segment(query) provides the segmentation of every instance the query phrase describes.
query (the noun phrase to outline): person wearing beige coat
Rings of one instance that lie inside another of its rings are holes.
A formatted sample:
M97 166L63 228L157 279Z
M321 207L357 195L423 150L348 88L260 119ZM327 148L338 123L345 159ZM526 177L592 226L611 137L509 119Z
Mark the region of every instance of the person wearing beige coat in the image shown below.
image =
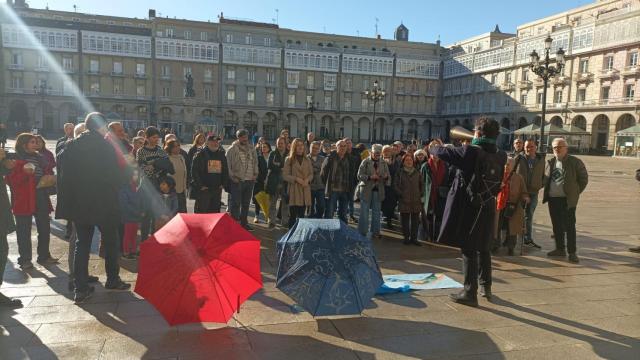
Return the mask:
M306 208L311 206L311 189L310 184L313 179L313 166L310 159L305 156L305 150L304 143L299 139L295 139L291 146L291 155L287 157L283 169L283 179L287 182L289 201L289 227L293 226L298 218L304 217Z
M496 249L500 246L501 234L501 230L506 230L506 234L504 244L507 247L509 255L513 255L513 250L515 246L517 236L522 236L524 233L523 229L524 225L524 209L523 205L529 202L530 198L524 178L518 172L512 172L514 164L514 159L509 158L505 166L505 173L506 179L509 179L509 192L507 198L507 207L511 204L515 204L515 210L510 218L505 217L506 209L499 209L496 214L495 221L495 237L496 241L493 248Z

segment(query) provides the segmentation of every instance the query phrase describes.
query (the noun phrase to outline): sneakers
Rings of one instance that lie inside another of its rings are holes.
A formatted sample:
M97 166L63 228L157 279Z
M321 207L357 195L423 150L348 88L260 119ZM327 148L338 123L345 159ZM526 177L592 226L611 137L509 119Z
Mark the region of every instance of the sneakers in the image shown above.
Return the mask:
M91 297L95 290L94 286L89 286L87 290L78 292L75 293L74 298L74 303L76 304L80 304L84 303Z
M73 291L75 288L74 278L70 278L68 283L68 287L69 291ZM100 279L96 276L88 276L87 280L89 284L90 283L97 283L99 280Z
M478 307L478 304L477 297L468 295L464 290L459 293L455 294L451 294L450 293L449 298L453 301L460 304L473 307Z
M261 222L260 221L258 217L256 217L258 216L254 217L253 223L257 224Z
M579 259L577 255L578 254L572 253L568 255L568 261L572 263L579 263Z
M128 290L131 286L131 284L123 282L119 277L116 281L105 283L105 288L109 290L117 290L121 291Z
M532 240L528 240L530 241L525 241L523 244L524 246L534 248L541 249L541 246L537 244Z
M48 265L55 264L59 264L59 262L57 258L54 258L50 256L47 258L42 260L38 260L37 262L42 265Z
M268 224L268 228L270 229L274 229L276 226L274 223L270 222Z
M32 262L31 261L27 261L21 264L20 265L21 270L28 270L33 268L34 266Z
M556 249L547 253L547 256L552 257L564 257L567 255L564 249Z

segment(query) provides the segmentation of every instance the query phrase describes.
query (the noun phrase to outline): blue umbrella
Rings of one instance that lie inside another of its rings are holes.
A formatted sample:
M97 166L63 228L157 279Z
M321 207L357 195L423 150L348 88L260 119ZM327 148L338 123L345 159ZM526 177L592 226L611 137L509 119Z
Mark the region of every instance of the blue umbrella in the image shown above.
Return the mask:
M319 219L300 219L277 243L277 248L279 260L276 286L300 305L304 309L314 316L343 315L360 314L370 300L383 283L381 275L370 240L360 234L339 220Z

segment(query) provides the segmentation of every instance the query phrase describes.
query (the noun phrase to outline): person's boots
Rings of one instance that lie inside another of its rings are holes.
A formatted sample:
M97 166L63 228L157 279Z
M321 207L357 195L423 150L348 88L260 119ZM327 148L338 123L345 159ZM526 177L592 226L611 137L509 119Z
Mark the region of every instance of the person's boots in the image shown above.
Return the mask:
M477 295L472 295L467 292L463 289L462 291L456 294L450 294L449 296L451 300L455 302L460 304L474 307L478 307Z
M487 285L485 285L480 287L480 295L488 300L491 300L492 296L491 287Z

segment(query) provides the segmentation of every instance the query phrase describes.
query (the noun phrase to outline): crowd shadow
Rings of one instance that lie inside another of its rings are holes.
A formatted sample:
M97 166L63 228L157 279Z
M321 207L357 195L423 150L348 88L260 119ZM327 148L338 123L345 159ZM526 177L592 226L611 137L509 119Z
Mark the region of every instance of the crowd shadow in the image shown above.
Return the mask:
M593 347L593 351L599 356L606 359L623 358L632 358L637 357L640 346L640 339L635 338L615 333L593 326L576 321L563 318L513 303L494 295L491 302L492 304L521 312L530 315L534 315L546 321L539 321L517 315L495 308L482 307L483 310L508 319L514 320L522 324L533 326L540 329L588 343ZM557 323L596 334L592 336L584 334L557 326L549 322Z
M57 355L47 346L40 346L36 343L31 344L36 336L34 331L13 318L18 313L14 310L6 310L0 310L1 323L0 330L0 359L58 359Z

